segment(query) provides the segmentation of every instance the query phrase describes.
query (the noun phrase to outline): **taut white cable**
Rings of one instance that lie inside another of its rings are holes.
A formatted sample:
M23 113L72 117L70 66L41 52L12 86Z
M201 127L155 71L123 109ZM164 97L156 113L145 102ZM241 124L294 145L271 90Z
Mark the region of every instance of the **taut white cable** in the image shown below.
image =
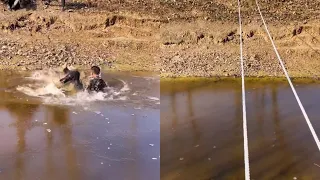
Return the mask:
M258 3L258 0L256 0L256 4L262 20L266 31L272 44L272 45L277 56L283 70L290 85L294 95L297 101L305 119L313 136L316 143L318 147L318 148L320 152L320 143L316 133L314 129L302 104L291 81L289 76L277 50L277 49L271 36L268 29L262 14Z
M250 176L249 159L248 143L247 128L246 109L245 89L244 74L244 64L243 57L242 38L242 30L241 13L241 9L240 0L238 0L238 5L239 21L239 25L240 43L240 55L241 67L242 85L242 98L243 116L243 128L244 146L244 155L245 173L245 178L246 180L250 180Z

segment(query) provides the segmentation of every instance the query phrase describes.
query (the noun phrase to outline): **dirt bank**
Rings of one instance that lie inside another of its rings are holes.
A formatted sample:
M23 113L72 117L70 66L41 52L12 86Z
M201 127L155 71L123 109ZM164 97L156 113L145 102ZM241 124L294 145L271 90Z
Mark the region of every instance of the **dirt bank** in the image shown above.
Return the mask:
M168 22L162 24L160 29L161 39L161 54L159 64L162 77L193 76L240 76L239 27L238 22L237 1L226 1L218 0L213 2L207 1L198 1L195 3L189 3L177 2L168 7L174 12L167 17ZM261 0L260 5L261 9L280 54L291 76L298 77L316 77L320 75L320 20L320 1L306 0L285 0L281 1L273 0L263 1ZM245 70L247 76L284 76L263 25L254 0L244 2L242 6Z
M139 1L86 1L75 3L67 1L69 11L61 12L58 2L54 2L47 8L39 1L30 8L11 12L6 10L2 3L0 6L0 69L17 69L25 70L42 69L52 67L57 67L67 63L71 65L82 67L88 67L93 64L99 65L111 70L126 71L157 71L154 61L155 54L159 48L159 37L160 18L152 10L152 1L145 4Z
M240 76L239 43L237 0L199 0L195 1L177 0L94 0L81 0L76 2L67 1L69 11L61 12L57 2L55 2L46 9L39 0L31 9L10 12L5 10L4 6L0 6L0 69L40 69L60 66L66 63L83 67L88 67L93 64L101 65L110 70L122 71L149 71L160 72L162 77L203 76ZM308 0L260 0L261 9L281 55L291 76L298 77L310 77L319 76L320 68L320 1ZM284 76L263 26L254 0L249 0L242 3L242 9L245 67L247 76Z

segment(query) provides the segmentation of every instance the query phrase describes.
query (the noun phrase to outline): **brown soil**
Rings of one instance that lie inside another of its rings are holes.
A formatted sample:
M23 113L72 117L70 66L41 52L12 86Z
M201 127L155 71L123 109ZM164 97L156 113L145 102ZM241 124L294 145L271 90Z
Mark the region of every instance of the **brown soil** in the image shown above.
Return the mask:
M67 1L69 11L61 12L57 1L46 9L39 0L33 9L25 9L11 12L5 10L5 6L0 6L0 69L40 69L60 66L66 63L83 67L88 67L93 64L100 65L110 70L139 71L160 71L161 77L194 76L240 76L239 32L237 2L233 0L200 0L194 1L178 0L82 0L75 2ZM280 54L291 76L298 77L313 77L319 75L320 67L320 1L308 0L260 0L260 6ZM242 11L244 46L244 52L246 75L251 76L283 76L283 73L264 28L254 0L242 1Z
M240 76L240 66L239 33L237 1L224 0L210 1L202 0L192 4L192 2L188 3L177 2L171 6L175 11L168 18L168 22L162 24L160 32L161 34L161 44L160 71L162 77L193 76ZM308 0L284 0L280 1L276 0L260 0L260 5L261 9L280 54L290 75L294 77L319 77L320 67L320 1ZM245 72L247 76L284 76L283 72L264 28L254 0L252 0L242 4L243 36L244 48Z
M83 3L73 3L67 0L68 10L62 13L58 2L54 2L47 8L39 1L34 9L23 9L16 11L9 11L5 10L5 6L0 5L0 69L14 69L18 68L22 70L31 69L29 70L61 66L67 63L70 65L82 67L88 67L93 64L102 66L112 70L135 71L156 71L157 68L154 63L154 57L159 48L158 40L160 23L160 18L150 10L151 4L145 4L139 1L123 1L119 0L103 1L83 1Z

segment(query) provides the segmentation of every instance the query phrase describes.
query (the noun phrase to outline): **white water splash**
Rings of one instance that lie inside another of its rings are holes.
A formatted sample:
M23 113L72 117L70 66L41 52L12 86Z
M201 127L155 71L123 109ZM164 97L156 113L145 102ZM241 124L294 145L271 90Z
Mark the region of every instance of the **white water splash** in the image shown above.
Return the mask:
M123 84L122 88L118 90L111 87L107 88L107 92L105 93L99 92L95 92L89 93L85 91L74 93L70 95L66 95L65 91L69 93L72 87L68 86L62 86L58 80L64 76L54 71L51 70L46 72L42 71L37 71L32 74L31 77L27 77L27 78L35 81L30 84L22 85L17 87L17 90L27 95L35 97L41 98L45 104L52 104L75 105L84 105L91 102L98 101L106 101L125 100L127 99L126 92L131 91L128 85L124 80L120 80Z
M148 96L147 98L154 101L160 101L160 99L156 97Z
M51 83L48 84L42 87L35 87L31 85L33 84L29 84L26 86L19 86L18 85L17 90L26 94L30 96L40 97L42 96L51 95L61 97L65 97L65 95L62 90L56 87L55 84Z

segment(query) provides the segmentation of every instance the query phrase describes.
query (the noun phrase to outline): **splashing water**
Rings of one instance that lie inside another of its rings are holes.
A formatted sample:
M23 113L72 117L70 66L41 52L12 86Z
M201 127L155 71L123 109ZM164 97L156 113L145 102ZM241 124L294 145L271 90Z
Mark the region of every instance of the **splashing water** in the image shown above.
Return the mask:
M70 95L66 95L66 92L70 92L72 90L72 86L62 86L58 80L63 76L55 71L51 70L46 72L42 71L37 71L33 73L31 77L25 77L34 81L28 84L22 85L17 87L17 90L29 96L41 98L45 104L53 104L76 105L84 105L91 102L98 101L108 101L123 100L127 100L126 93L130 91L128 84L124 80L119 80L123 83L123 87L121 89L117 89L110 87L107 88L105 93L101 92L95 92L89 93L85 91L78 92Z

